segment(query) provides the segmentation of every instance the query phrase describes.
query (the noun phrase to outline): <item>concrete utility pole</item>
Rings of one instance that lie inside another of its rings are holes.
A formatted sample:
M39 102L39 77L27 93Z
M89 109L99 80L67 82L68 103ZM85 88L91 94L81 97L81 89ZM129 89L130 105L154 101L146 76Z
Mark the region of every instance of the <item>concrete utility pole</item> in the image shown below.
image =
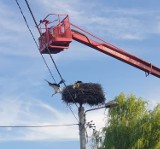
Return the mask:
M105 105L101 107L89 109L89 110L84 111L84 108L81 104L80 106L78 110L79 110L79 114L78 112L79 118L79 128L80 144L80 149L86 149L86 130L85 126L86 122L86 112L93 111L91 110L96 110L104 108L113 108L119 105L118 104L116 101L110 101L106 103L105 104Z
M85 137L86 132L85 123L86 123L85 114L84 107L80 106L79 109L79 129L80 143L80 149L86 149L86 135Z

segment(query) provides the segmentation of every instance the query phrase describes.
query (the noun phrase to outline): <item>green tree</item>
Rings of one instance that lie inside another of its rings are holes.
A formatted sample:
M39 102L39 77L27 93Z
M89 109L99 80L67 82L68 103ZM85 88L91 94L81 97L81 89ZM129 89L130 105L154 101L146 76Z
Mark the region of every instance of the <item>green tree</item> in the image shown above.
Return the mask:
M134 148L139 148L137 147L144 149L160 149L160 104L158 104L154 109L153 111L149 111L148 114L143 117L137 124L135 129L138 133L139 131L139 136L137 140L134 145Z
M122 92L120 95L115 98L115 99L119 104L120 105L116 108L112 109L109 110L109 119L107 123L105 128L103 130L104 136L104 140L101 144L101 148L100 146L99 149L160 149L160 105L157 105L153 111L149 111L147 108L148 103L140 98L136 98L136 96L134 95L125 96ZM95 137L93 135L93 139L95 142ZM98 141L98 136L96 136L96 140Z

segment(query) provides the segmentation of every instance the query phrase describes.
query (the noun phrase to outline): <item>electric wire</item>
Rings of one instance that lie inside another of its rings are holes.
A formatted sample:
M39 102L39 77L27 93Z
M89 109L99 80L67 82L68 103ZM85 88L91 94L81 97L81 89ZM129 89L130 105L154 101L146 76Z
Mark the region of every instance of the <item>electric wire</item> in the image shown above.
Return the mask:
M59 74L61 80L64 80L55 62L48 47L46 44L46 46L47 50L52 61L58 74ZM25 0L27 6L30 12L36 26L39 32L40 36L42 35L41 31L40 31L37 23L32 11L29 4L27 0ZM75 101L72 95L68 89L67 91L70 95L73 101L77 108L78 108L78 106ZM63 81L64 86L67 87L66 83Z
M55 125L51 124L53 125L0 125L0 128L4 128L11 127L16 128L25 127L27 128L32 127L30 128L34 127L36 128L40 127L38 128L45 127L60 127L71 126L75 126L80 124L63 124Z
M38 29L40 36L42 35L41 31L40 31L36 20L34 15L33 14L33 13L29 4L27 0L25 0L27 7L28 8L33 20L35 24L37 29ZM46 45L47 49L47 50L52 61L62 81L63 80L64 80L55 62L48 47ZM64 82L63 81L63 83L64 83Z
M37 47L38 48L39 48L38 44L31 30L27 21L26 17L25 17L21 7L18 1L19 0L15 0L17 4L17 5L19 8L20 12L22 16L29 31ZM41 53L41 56L50 74L54 81L55 82L56 82L55 78L54 78L50 69L49 66L48 66L46 61L43 55Z
M20 6L17 0L15 0L17 4L24 19L27 27L29 30L35 43L38 49L38 45L30 28L26 19ZM41 34L41 33L38 27L38 25L34 16L27 0L25 0L27 6L30 12L35 24L37 29L38 29L40 36ZM48 48L47 46L47 48L48 52L53 63L62 81L63 79L61 74L60 71L58 69L58 68L53 58L52 58L50 50ZM47 64L47 63L45 59L41 53L41 55L43 60L45 64L48 69L51 76L55 82L56 82L55 78L54 78L48 65ZM73 115L76 119L78 122L78 119L75 115L73 111L74 110L72 110L70 105L68 105L69 108ZM72 99L77 107L78 108L77 104L75 103L74 99L69 91L68 91ZM64 86L67 87L67 86L63 80L63 82Z
M41 31L39 30L38 25L32 11L27 0L25 0L27 7L28 8L33 20L35 24L37 29L38 29L40 35L41 35Z
M68 106L71 112L77 121L78 122L79 122L78 118L76 116L71 107L72 106L68 104Z

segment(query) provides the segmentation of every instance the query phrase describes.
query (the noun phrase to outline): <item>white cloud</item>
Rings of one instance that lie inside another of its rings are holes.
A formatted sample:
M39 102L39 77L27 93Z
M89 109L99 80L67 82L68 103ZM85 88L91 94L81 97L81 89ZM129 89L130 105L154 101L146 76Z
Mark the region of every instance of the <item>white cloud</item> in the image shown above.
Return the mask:
M110 7L106 8L108 9L103 10L104 12L109 13L116 14L117 15L121 15L119 16L123 15L124 17L124 15L131 16L139 16L150 15L148 14L153 15L155 13L159 13L157 11L151 10L147 9L149 10L144 9L130 8L125 7L127 8L115 8L117 9Z
M45 94L44 92L48 92L48 87L47 89L42 85L43 77L46 78L45 69L44 65L34 58L40 55L39 54L25 25L24 21L19 12L18 7L13 8L13 5L8 5L5 0L0 2L0 16L2 21L0 23L1 29L0 36L4 38L0 38L0 52L1 74L3 74L0 80L1 95L0 96L1 101L0 110L1 125L36 124L54 124L77 123L71 113L67 113L52 106L36 99L30 98L34 92L38 97ZM159 19L154 12L148 16L151 11L146 11L123 9L116 10L112 8L108 9L106 6L107 13L102 9L98 11L93 11L96 4L91 4L88 6L80 1L69 0L69 1L62 0L54 2L51 0L43 0L39 1L30 2L32 7L33 6L39 7L37 13L35 13L36 18L45 16L45 13L69 13L71 21L79 26L81 26L101 37L111 36L111 38L118 39L140 40L146 38L148 38L151 33L159 33L160 27ZM0 140L45 140L78 139L78 126L73 127L51 128L35 128L37 129L29 128L15 129L11 128L3 129L0 128ZM91 52L92 50L85 50L86 46L79 45L79 43L72 46L72 44L68 52L55 56L56 60L60 60L59 63L63 63L70 62L76 59L84 60L84 58L89 59L93 59L93 55L99 59L98 52ZM98 130L104 125L104 116L103 111L95 111L87 114L87 121L93 120L96 124ZM159 101L157 93L159 93L159 88L150 97L155 99L151 101ZM33 29L37 39L37 32L34 25L32 23L29 15L32 30ZM25 6L23 10L27 11ZM151 22L148 18L152 18ZM53 69L51 70L56 74ZM62 69L67 70L62 67ZM146 20L146 22L142 21Z
M9 35L15 37L17 34L18 33L24 34L26 30L26 29L23 22L22 23L22 19L19 13L19 15L15 14L16 13L13 7L2 2L0 2L0 16L3 21L0 22L1 30L0 34L1 33L2 35L4 32L4 35Z
M158 105L156 104L160 104L160 92L159 91L160 89L159 84L158 86L154 86L154 88L153 88L147 92L146 93L144 96L147 96L147 99L149 99L148 104L149 102L148 107L152 109L153 109Z
M105 109L101 109L92 111L86 113L87 122L93 121L94 125L95 124L97 132L98 131L100 131L104 126L105 128L105 126L107 122L107 114L108 110L105 111ZM91 132L93 131L88 131ZM91 135L90 133L89 135Z
M1 95L0 113L0 117L1 121L0 124L1 126L6 125L51 125L74 124L78 124L77 120L73 117L72 113L64 111L58 110L56 108L49 105L39 100L31 98L27 98L15 96L7 97L5 95L5 100ZM59 140L77 140L79 137L78 129L78 125L75 126L61 127L57 127L35 128L10 128L12 127L5 128L1 128L0 127L1 131L0 141L4 141L25 140L35 141L38 140L46 140L50 141L50 140L54 141ZM100 110L100 111L87 112L87 122L93 120L97 126L97 130L101 128L105 124L104 117L104 110ZM77 113L77 110L74 112Z
M159 14L156 18L156 27L154 29L154 33L156 34L160 34L160 18Z
M1 30L0 35L1 36L0 43L1 43L0 50L0 54L7 55L21 56L25 56L34 57L38 55L37 49L30 34L28 30L17 6L15 4L16 8L16 9L12 6L14 5L6 5L8 4L4 2L0 2L0 17L2 21L0 23ZM26 17L34 34L36 39L37 33L35 27L30 21L31 20L27 18L29 17Z
M69 124L76 123L71 113L61 112L63 111L58 111L53 107L45 103L35 99L26 99L20 100L19 97L11 97L7 99L1 99L0 112L1 110L0 116L1 120L0 125L50 125L55 124L53 125ZM7 141L12 140L43 140L70 139L78 139L77 126L72 126L74 127L69 127L37 128L11 128L10 130L2 131L2 127L1 129L1 133L3 140Z
M82 11L81 10L83 9L79 9L81 8L79 7L83 5L81 1L77 0L76 1L74 0L69 0L67 1L63 0L59 1L55 1L53 5L50 5L54 2L51 0L43 0L39 1L41 2L37 1L41 7L42 6L43 6L43 10L51 11L48 13L55 13L58 14L56 13L63 14L69 14L75 16L80 15ZM54 9L54 12L53 11Z
M129 10L131 9L115 9L111 7L105 9L105 10L101 9L98 13L92 13L93 9L95 8L96 4L91 4L89 9L85 4L80 1L75 1L71 0L67 1L67 2L63 0L54 2L54 5L51 5L52 1L50 0L42 0L40 1L36 1L30 4L34 8L35 3L38 3L39 9L43 10L42 13L54 13L53 10L57 13L69 13L71 21L77 25L81 26L89 31L96 33L97 36L104 38L106 35L112 38L116 39L141 40L148 37L152 33L158 33L159 28L158 19L153 19L156 17L155 12L150 10L146 11L135 9ZM1 7L1 17L3 17L3 21L1 21L0 25L2 30L0 34L2 38L0 39L1 45L0 50L0 54L7 55L36 57L40 55L31 36L18 9L18 7L13 9L12 6L8 5L1 1L0 9ZM31 28L34 32L36 40L38 38L38 34L32 21L30 15L27 15L27 19L29 19L29 23L31 26ZM143 16L145 19L148 14L151 19L152 17L152 21L147 22L153 22L149 25L145 25L148 23L144 21ZM35 12L35 17L37 15L42 17L46 15ZM22 5L25 12L27 8ZM81 59L83 56L82 51L81 53ZM6 9L8 13L4 13ZM102 14L103 12L103 18L101 14Z
M153 109L152 110L159 104L160 104L160 97L159 99L155 98L156 99L152 98L153 99L149 101L149 106L148 104L149 109Z
M44 8L48 9L52 12L53 9L56 13L68 13L72 22L79 26L82 26L92 32L98 32L100 33L99 37L101 35L105 36L105 34L109 34L111 37L119 39L136 40L141 40L149 37L149 35L155 33L153 29L158 28L157 20L156 19L158 12L153 10L142 10L134 8L133 9L123 8L117 8L107 7L107 5L105 9L99 9L95 16L94 8L101 7L103 8L102 5L98 4L95 1L89 8L85 6L87 2L85 4L80 1L75 1L71 0L66 2L66 1L61 0L54 3L54 5L51 5L51 0L42 0L41 3L42 3ZM103 13L103 18L102 16Z
M1 119L0 123L1 127L3 125L51 125L72 124L76 124L78 123L71 113L66 112L55 109L55 107L36 99L30 98L25 99L21 100L20 97L9 97L9 96L4 99L1 96L0 113L0 119ZM27 140L33 141L36 140L64 140L62 139L69 140L76 140L79 138L78 131L78 126L72 126L70 127L66 127L34 128L0 128L1 135L0 140L0 141ZM99 129L104 123L104 116L102 112L91 112L87 117L87 121L93 120L97 122L97 125Z

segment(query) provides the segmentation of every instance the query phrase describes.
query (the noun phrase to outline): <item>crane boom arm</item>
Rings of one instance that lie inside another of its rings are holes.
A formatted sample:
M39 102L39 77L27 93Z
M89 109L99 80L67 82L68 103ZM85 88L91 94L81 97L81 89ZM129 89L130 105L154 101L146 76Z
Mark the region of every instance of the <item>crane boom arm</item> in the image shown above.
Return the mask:
M122 61L131 65L144 71L148 74L151 74L159 78L160 78L160 68L157 67L133 55L122 50L121 49L110 44L104 43L99 43L90 39L85 35L79 32L72 29L71 28L72 34L72 38L77 41L88 46L106 54Z
M157 67L148 62L145 61L121 49L90 33L73 24L69 21L69 19L68 15L56 15L58 18L58 24L49 26L47 25L51 22L50 21L46 19L50 16L55 16L55 14L49 14L45 19L40 22L40 25L39 30L42 31L41 35L39 39L39 49L41 54L56 54L62 51L67 48L68 48L73 39L81 43L97 50L115 58L128 64L133 66L146 72L147 75L151 74L159 78L160 78L160 68ZM90 36L94 37L94 39L89 38ZM53 23L56 21L52 21Z

